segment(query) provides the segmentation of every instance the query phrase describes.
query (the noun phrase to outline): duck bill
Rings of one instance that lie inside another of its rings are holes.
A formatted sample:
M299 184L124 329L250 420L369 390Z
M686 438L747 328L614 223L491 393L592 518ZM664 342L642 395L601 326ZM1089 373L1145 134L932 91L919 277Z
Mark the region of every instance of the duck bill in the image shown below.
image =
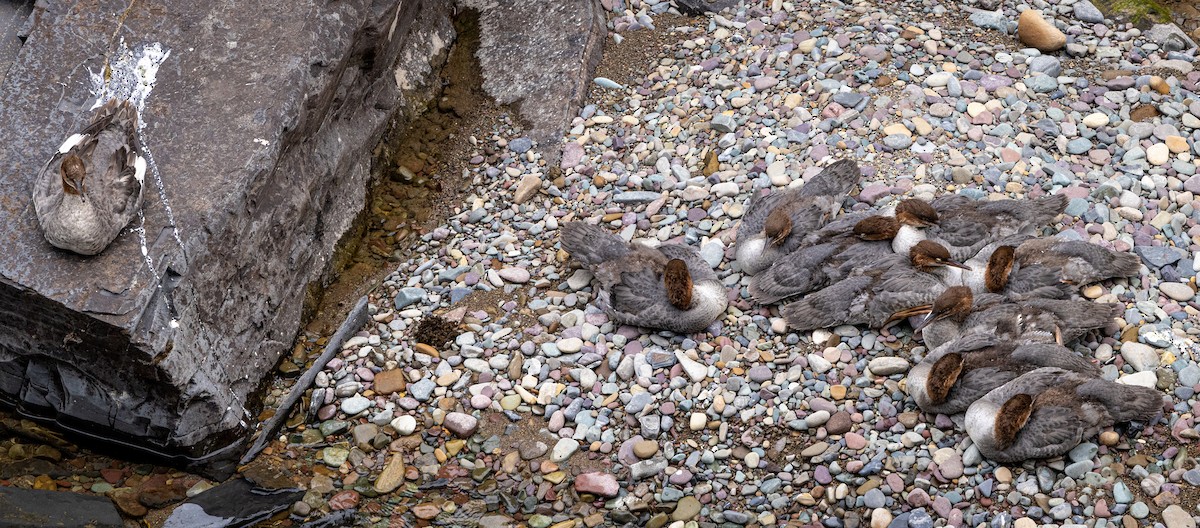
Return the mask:
M932 310L932 305L922 305L895 312L886 320L882 328L887 328L907 318L925 314L931 314Z
M941 319L941 314L936 313L931 311L914 326L913 330L914 334L922 330L929 325Z
M971 268L963 264L953 261L947 261L943 262L947 266L954 267L969 271L971 271Z

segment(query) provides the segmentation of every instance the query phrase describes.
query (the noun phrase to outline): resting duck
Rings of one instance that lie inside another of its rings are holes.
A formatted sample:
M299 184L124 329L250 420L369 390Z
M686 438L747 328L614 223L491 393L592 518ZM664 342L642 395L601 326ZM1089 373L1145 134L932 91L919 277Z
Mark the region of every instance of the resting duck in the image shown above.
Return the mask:
M1021 234L1031 234L1039 227L1050 223L1067 207L1066 195L1053 195L1031 200L1001 200L991 201L973 200L961 195L945 195L928 202L917 199L902 200L896 207L895 213L904 225L893 241L893 251L902 255L917 242L926 239L934 240L948 249L954 259L962 261L972 258L986 245L1006 236Z
M598 303L616 323L668 330L681 334L701 332L726 310L728 302L727 291L716 275L693 247L669 244L653 247L639 243L629 244L600 227L582 222L569 222L562 225L561 247L586 266L599 281Z
M749 285L749 290L756 303L772 304L825 287L834 282L846 278L853 270L875 263L881 256L889 254L891 239L899 229L899 221L893 217L874 215L853 214L844 216L813 233L814 243L800 248L783 258L776 260L763 272L753 277Z
M920 332L926 348L933 349L961 336L978 334L995 336L1007 342L1035 342L1069 344L1089 331L1104 328L1122 313L1119 304L1093 302L1088 300L1054 299L1009 297L990 293L974 294L969 287L958 286L947 289L931 304L929 314L914 328L914 332Z
M966 411L970 405L993 389L1036 368L1053 366L1095 377L1101 374L1097 366L1063 346L1042 343L1020 344L990 335L974 334L951 341L933 350L909 372L906 383L906 390L924 412L952 415Z
M735 250L736 259L742 271L750 275L754 275L766 268L776 259L793 251L802 245L804 236L824 225L838 212L844 197L861 178L861 171L853 160L841 160L833 163L799 189L778 190L754 199L750 203L738 229Z
M36 217L47 241L56 247L84 255L96 255L105 249L140 210L146 162L138 150L137 109L129 101L113 99L104 104L84 130L67 138L38 175L34 185L33 200Z
M789 327L798 330L810 330L848 324L867 324L874 328L881 328L910 315L903 312L906 308L930 303L945 289L946 271L949 267L965 268L964 265L951 260L948 251L937 243L928 240L915 244L907 256L891 254L881 255L868 267L856 270L846 278L781 309L781 314L787 321Z
M1154 420L1163 408L1162 394L1155 389L1111 382L1087 374L1051 367L1043 367L1026 373L996 388L969 406L965 418L965 428L982 455L999 463L1016 463L1029 459L1052 457L1065 453L1080 443L1115 423L1132 421L1147 422Z
M1055 270L1063 283L1080 286L1112 278L1138 276L1141 264L1140 258L1136 254L1117 252L1083 240L1067 240L1055 237L1030 240L1022 243L1016 247L1014 254L1015 263L1022 268L1040 266Z

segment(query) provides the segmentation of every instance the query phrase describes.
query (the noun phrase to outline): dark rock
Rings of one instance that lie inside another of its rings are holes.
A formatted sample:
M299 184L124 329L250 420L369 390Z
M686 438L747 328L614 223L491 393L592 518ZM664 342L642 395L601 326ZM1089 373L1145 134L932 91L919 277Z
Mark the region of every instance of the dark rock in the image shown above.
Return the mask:
M260 2L235 8L210 3L167 0L133 4L104 0L82 7L50 2L35 5L28 41L0 84L0 222L5 225L0 258L0 399L44 420L184 462L233 451L254 413L247 402L296 336L308 292L329 283L334 250L363 208L373 149L391 121L408 119L434 95L433 72L443 61L454 36L451 2L378 0ZM51 248L37 228L29 198L32 179L58 144L88 117L94 100L88 72L100 72L123 40L136 51L155 42L169 50L143 112L145 144L162 179L147 175L144 248L131 228L99 255L85 258ZM520 108L539 144L552 145L575 112L591 74L579 65L596 63L606 31L598 3L536 1L484 10L482 60L488 91L504 104L535 96Z
M501 105L517 104L520 115L529 126L528 137L550 165L557 165L561 154L560 139L580 106L590 86L593 72L600 59L604 41L607 35L605 14L600 3L592 0L540 0L516 2L489 2L481 0L459 0L463 6L479 10L480 47L476 54L484 77L483 89Z
M106 498L69 492L63 492L16 488L12 487L0 487L0 526L8 528L39 528L51 526L65 528L80 527L109 528L122 528L124 524L112 501Z
M727 8L732 7L738 4L738 0L674 0L673 3L680 13L689 16L699 16L708 13L718 13Z
M248 480L236 478L209 489L176 506L163 524L163 528L188 528L198 526L220 527L229 526L252 526L289 507L304 496L303 490L291 488L273 490L254 487Z
M25 34L21 31L33 8L33 2L2 2L0 6L0 82L2 82L10 64L15 58L23 43Z
M832 435L839 435L844 434L850 431L852 426L852 422L850 414L845 411L838 411L831 416L829 420L825 425L826 431Z

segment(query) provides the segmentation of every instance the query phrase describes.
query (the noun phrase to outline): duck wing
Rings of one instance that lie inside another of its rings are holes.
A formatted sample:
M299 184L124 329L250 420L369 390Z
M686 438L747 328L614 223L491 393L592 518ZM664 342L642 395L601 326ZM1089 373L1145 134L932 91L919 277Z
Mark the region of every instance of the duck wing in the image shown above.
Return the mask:
M835 280L831 274L838 272L829 262L838 250L838 244L832 242L802 248L776 261L766 270L751 278L749 290L756 302L763 304L772 304L787 298L803 294L828 285L831 280Z
M1067 452L1084 440L1084 432L1077 409L1070 406L1054 404L1036 405L1027 422L1018 434L1012 446L1005 450L989 457L1004 463L1051 457ZM1021 377L1009 383L1019 384Z
M862 173L856 162L848 159L844 159L832 163L802 186L799 193L804 196L843 196L849 193L862 178Z
M861 275L847 278L793 303L784 306L779 310L791 328L803 331L866 322L866 313L871 300L871 288L877 281L876 277Z
M1059 269L1062 280L1079 285L1089 284L1110 278L1137 276L1142 262L1137 255L1130 253L1120 253L1086 241L1076 240L1064 240L1053 238L1029 240L1016 248L1015 257L1018 263L1022 265L1041 264Z
M629 244L625 243L620 237L599 226L579 221L563 223L560 229L560 244L563 249L586 266L590 268L594 268L602 263L616 260L625 256L630 252Z

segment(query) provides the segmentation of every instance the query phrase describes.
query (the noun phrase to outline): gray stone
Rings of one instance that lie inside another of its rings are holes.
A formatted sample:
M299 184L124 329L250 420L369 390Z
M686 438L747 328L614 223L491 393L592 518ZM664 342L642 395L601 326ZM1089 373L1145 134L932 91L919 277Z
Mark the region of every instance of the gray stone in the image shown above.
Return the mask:
M1061 63L1058 58L1050 55L1040 55L1032 58L1028 64L1030 71L1036 72L1055 77L1062 73Z
M27 489L12 487L0 487L0 526L11 527L46 527L51 526L69 528L120 528L124 526L122 519L111 500L105 497L88 495L70 492Z
M291 344L299 328L307 289L331 279L333 252L363 206L373 150L395 113L420 108L433 94L431 71L442 61L453 35L451 6L432 2L385 5L370 2L269 1L239 7L167 0L163 3L126 5L107 1L82 7L52 2L35 5L29 39L0 84L0 186L9 190L0 206L0 223L7 226L0 265L0 393L33 415L155 451L199 458L242 440L253 392ZM84 258L51 248L37 228L26 189L51 152L88 117L95 100L87 72L104 70L105 56L117 57L118 49L101 49L118 34L139 54L154 43L169 51L142 112L147 157L154 161L146 178L144 246L131 228L97 256ZM409 72L406 82L397 84L397 69ZM271 31L262 31L261 20L271 20Z
M0 6L0 82L3 81L9 66L21 47L27 34L23 29L33 9L33 2L2 2Z
M476 53L483 77L483 89L500 104L515 106L529 127L527 134L549 165L557 165L561 156L561 138L591 86L593 72L600 59L603 45L607 35L605 14L600 3L588 0L539 0L527 2L497 2L486 0L462 0L459 4L479 11L480 47Z
M1145 34L1146 39L1158 45L1167 51L1183 51L1195 48L1196 44L1176 25L1172 23L1167 23L1163 24L1156 24L1149 29Z
M726 133L733 132L736 128L737 124L732 116L725 114L718 114L711 119L711 127L718 132Z
M891 149L896 150L907 148L912 145L912 140L909 136L901 134L893 134L885 137L883 140L884 145Z
M1079 20L1087 23L1098 24L1104 22L1104 16L1098 8L1088 0L1080 0L1074 4L1073 9L1074 16Z
M971 14L969 18L972 23L982 28L995 30L1007 33L1008 29L1008 20L1001 12L978 11Z
M478 425L478 419L471 415L459 412L452 412L447 414L443 423L445 428L461 438L467 438L473 435Z
M1026 78L1025 83L1029 88L1038 93L1047 93L1053 91L1058 88L1058 81L1052 76L1043 74L1039 74Z
M1085 138L1076 138L1067 143L1066 149L1069 154L1077 155L1085 153L1092 149L1092 145L1091 141Z
M1183 252L1177 248L1160 246L1135 246L1134 250L1142 259L1144 263L1153 268L1161 268L1178 261L1184 257Z
M407 287L401 289L397 294L394 300L394 305L397 310L402 310L412 304L426 298L427 293L425 289L413 287Z

